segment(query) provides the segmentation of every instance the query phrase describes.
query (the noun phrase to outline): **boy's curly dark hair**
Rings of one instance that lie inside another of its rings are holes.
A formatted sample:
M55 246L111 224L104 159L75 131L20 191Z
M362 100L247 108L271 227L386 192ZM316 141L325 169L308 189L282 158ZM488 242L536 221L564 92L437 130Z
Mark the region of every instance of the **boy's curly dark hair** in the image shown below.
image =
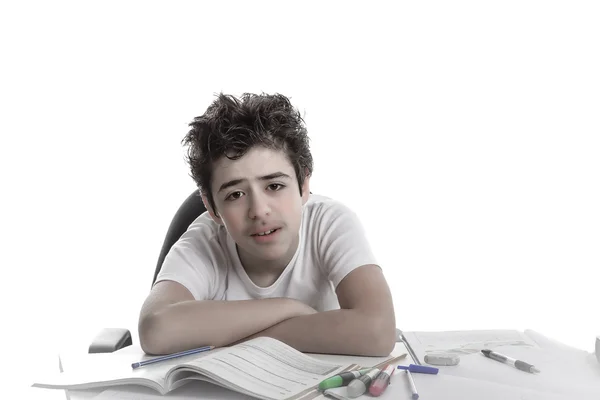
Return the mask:
M313 160L310 152L308 135L301 115L291 104L288 98L280 94L273 95L244 93L239 99L233 96L220 93L202 116L196 117L189 125L191 129L181 143L188 146L186 159L191 169L191 175L203 195L207 197L209 204L216 214L214 199L210 189L212 181L214 162L224 156L232 160L240 159L249 149L255 146L284 151L294 168L301 194L305 178L311 175L313 170Z

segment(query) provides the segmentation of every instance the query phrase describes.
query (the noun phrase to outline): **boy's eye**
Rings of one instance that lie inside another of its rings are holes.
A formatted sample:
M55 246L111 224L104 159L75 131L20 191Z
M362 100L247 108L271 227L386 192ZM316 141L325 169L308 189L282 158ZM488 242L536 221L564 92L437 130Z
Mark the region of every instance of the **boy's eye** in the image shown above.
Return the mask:
M233 200L237 199L241 197L243 193L240 191L235 191L237 192L233 192L226 197L225 200Z
M283 188L285 186L277 183L273 183L273 184L268 185L268 188L273 191L277 191Z

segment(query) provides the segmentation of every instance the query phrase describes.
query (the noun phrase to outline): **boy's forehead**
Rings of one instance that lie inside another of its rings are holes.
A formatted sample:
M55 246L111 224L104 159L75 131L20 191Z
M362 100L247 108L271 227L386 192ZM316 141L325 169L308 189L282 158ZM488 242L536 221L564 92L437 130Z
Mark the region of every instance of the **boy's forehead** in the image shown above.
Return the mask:
M224 156L215 161L213 165L213 183L224 182L233 179L250 179L270 174L277 171L283 172L289 174L294 175L294 169L287 155L284 150L275 150L262 147L255 147L247 151L243 156L236 160L232 160Z

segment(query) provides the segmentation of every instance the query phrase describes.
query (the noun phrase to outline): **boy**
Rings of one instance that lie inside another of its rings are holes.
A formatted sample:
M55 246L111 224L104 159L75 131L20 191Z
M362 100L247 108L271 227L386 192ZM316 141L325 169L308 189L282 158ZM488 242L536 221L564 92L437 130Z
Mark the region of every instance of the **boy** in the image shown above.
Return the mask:
M357 216L345 206L331 199L309 193L309 183L313 168L306 130L301 116L283 95L245 94L241 98L220 94L203 115L195 118L185 139L192 176L199 187L207 212L198 217L169 252L155 283L141 310L138 328L141 346L148 354L165 354L206 345L225 346L258 336L269 336L282 341L303 352L376 356L389 355L395 344L395 319L392 299L387 283L372 253Z

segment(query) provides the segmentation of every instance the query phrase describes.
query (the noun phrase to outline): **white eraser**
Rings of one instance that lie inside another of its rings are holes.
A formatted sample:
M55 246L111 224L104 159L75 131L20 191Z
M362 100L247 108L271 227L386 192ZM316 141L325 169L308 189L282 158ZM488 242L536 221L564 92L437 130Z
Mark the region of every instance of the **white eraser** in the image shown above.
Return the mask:
M458 355L447 353L430 353L425 355L424 360L427 364L442 366L451 366L456 365L460 362L460 358Z

